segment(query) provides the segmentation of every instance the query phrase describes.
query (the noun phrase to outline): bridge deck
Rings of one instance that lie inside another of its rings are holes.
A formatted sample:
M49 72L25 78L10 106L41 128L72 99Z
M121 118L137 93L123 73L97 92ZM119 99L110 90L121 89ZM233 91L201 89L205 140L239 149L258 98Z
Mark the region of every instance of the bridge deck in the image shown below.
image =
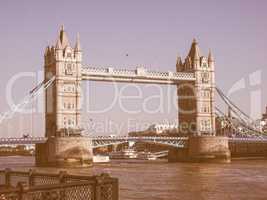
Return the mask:
M118 82L127 82L140 83L163 84L172 84L177 85L179 81L195 81L195 78L194 73L190 73L178 72L180 73L172 72L166 72L150 71L146 69L142 68L137 68L136 70L120 69L106 68L84 67L82 70L82 79L85 80L103 81Z
M137 137L119 136L115 137L101 136L97 136L95 137L91 137L93 143L93 147L97 147L115 144L123 143L131 141L136 142L149 142L178 147L185 147L186 145L186 141L189 139L186 137ZM29 137L27 138L0 138L0 145L11 145L15 144L20 145L32 144L45 143L48 139L44 137ZM250 142L259 143L267 143L267 138L229 138L229 142L232 143L252 143Z
M172 146L179 147L184 147L187 137L134 137L122 136L112 137L104 136L100 136L96 137L91 137L93 144L93 148L98 147L110 145L123 143L131 141L136 142L146 142L157 143L159 144ZM5 145L20 144L20 145L44 143L48 140L44 137L30 137L28 138L0 138L0 145Z

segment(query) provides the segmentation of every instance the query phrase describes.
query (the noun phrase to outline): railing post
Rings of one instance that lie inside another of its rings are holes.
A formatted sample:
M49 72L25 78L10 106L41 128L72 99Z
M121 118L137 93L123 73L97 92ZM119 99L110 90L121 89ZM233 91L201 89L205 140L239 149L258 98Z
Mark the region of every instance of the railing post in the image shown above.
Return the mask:
M28 189L27 184L28 183L22 182L18 182L17 186L15 187L18 188L19 192L18 196L18 200L27 200L28 198L27 199L27 194L26 190Z
M95 196L94 200L105 200L107 199L102 199L102 193L105 192L109 192L107 191L103 191L101 190L105 189L104 184L109 183L111 178L109 175L109 174L104 173L99 176L95 176L95 181L96 179L95 186ZM112 200L118 200L119 198L119 194L118 192L119 188L118 183L118 179L113 178L111 182L112 186L111 193L112 191L112 197L111 195ZM105 197L108 194L104 194Z
M112 200L119 200L119 186L118 179L116 178L111 178L113 179L112 184Z
M5 171L5 184L8 188L9 187L11 186L11 182L10 178L11 170L10 168L6 168Z
M101 187L103 180L103 178L98 176L95 176L95 188L94 195L95 193L94 198L94 200L101 200Z
M59 182L61 183L65 183L66 182L67 172L65 171L60 171L59 174Z
M35 170L31 169L29 171L29 184L30 188L32 186L34 186L34 176Z
M60 171L59 174L59 182L62 184L66 183L67 179L66 181L67 173L66 171ZM64 189L62 189L62 191L61 189L59 193L60 195L60 200L65 200L66 198L66 194Z

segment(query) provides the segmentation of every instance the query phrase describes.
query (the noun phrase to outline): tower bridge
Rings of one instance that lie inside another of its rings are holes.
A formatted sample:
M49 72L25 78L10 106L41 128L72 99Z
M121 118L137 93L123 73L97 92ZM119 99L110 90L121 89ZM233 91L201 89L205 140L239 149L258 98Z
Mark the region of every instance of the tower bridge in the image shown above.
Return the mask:
M189 134L195 133L199 135L205 134L210 135L215 135L215 111L214 104L215 82L214 59L210 51L207 57L201 55L197 41L193 40L189 53L184 62L182 61L181 57L177 57L176 68L176 72L162 72L154 71L138 66L136 70L122 69L117 69L109 67L102 68L90 67L82 63L82 51L79 36L74 47L71 46L64 28L62 26L55 46L47 46L45 53L45 80L48 81L51 77L55 77L54 83L45 91L46 95L46 131L45 133L47 137L54 136L60 136L64 135L64 129L69 128L73 129L79 135L81 127L81 83L83 80L104 81L142 83L165 84L172 84L177 86L177 90L179 110L179 123L194 124L189 131Z
M45 134L47 140L45 144L37 144L37 163L42 164L68 163L67 156L70 152L79 150L81 159L86 158L89 162L92 152L88 152L88 146L93 146L92 142L89 138L81 137L81 132L82 128L81 123L81 82L85 80L96 81L129 82L136 83L171 84L177 86L177 90L179 110L179 124L191 124L187 129L188 134L199 136L206 135L215 136L215 118L214 99L215 85L214 60L210 51L208 57L200 55L200 51L196 40L193 41L189 53L184 62L180 57L177 60L175 72L159 72L139 67L135 70L107 68L86 67L87 65L82 64L82 50L79 37L77 37L76 44L72 47L63 26L59 33L56 44L47 47L44 55L45 61L45 80L48 81L51 77L55 77L55 81L45 92L46 109L45 120L46 127ZM71 138L66 135L66 129L71 129ZM200 140L204 137L195 137L194 141ZM225 139L220 137L220 141ZM210 139L206 137L205 141ZM214 138L211 142L214 143Z
M68 39L66 32L62 26L55 45L49 46L46 48L44 56L44 81L30 92L28 96L10 112L5 113L0 118L0 122L6 118L12 116L18 109L26 104L33 98L38 95L40 90L45 90L45 136L42 138L20 138L0 139L0 144L7 143L17 143L21 144L30 143L36 144L36 165L60 165L79 164L81 159L86 163L90 163L92 159L92 148L99 146L130 141L139 141L159 143L174 147L174 151L170 153L170 160L181 160L198 161L202 159L210 158L226 162L230 162L230 153L228 143L228 138L221 136L216 136L215 79L215 67L213 55L210 50L207 57L201 55L197 41L194 39L192 43L188 54L184 60L180 57L177 58L175 72L161 72L139 67L134 70L105 67L100 68L93 66L82 64L82 57L83 55L79 36L77 36L76 44L72 47ZM95 137L91 138L82 136L81 113L81 99L82 95L81 86L82 81L89 81L123 82L132 83L161 84L176 85L178 98L178 115L179 123L187 133L188 137L171 138L155 137L123 137L109 138L103 137L99 138ZM226 104L233 105L224 96ZM231 119L225 118L232 126ZM235 111L243 116L243 112ZM70 156L75 154L75 160ZM240 120L244 123L244 117Z

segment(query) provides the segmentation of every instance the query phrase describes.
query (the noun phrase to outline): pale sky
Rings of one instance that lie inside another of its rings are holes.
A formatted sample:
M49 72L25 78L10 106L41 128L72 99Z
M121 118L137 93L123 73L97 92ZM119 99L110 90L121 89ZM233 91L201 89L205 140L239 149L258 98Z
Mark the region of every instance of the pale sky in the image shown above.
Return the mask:
M246 112L255 117L259 117L267 104L266 84L267 64L267 1L263 0L252 1L232 0L222 1L210 0L196 1L160 0L82 1L69 1L1 0L0 5L0 65L1 69L0 78L0 113L10 109L7 103L6 92L7 85L13 77L23 72L38 74L42 74L44 49L48 45L54 44L61 24L63 23L70 39L74 43L77 32L79 32L84 55L83 63L100 66L112 66L116 68L127 68L132 69L139 65L143 65L152 70L167 71L174 71L176 59L178 53L184 58L187 54L193 38L198 40L202 54L206 56L210 47L216 60L216 81L218 86L227 93L231 92L230 97L235 102ZM168 90L167 86L161 86L163 94L162 112L154 114L148 113L142 108L155 109L159 106L158 100L144 101L151 96L159 94L159 88L155 86L138 85L141 90L141 96L135 85L118 84L121 96L130 95L140 95L140 98L124 100L123 105L128 110L136 110L140 108L140 112L135 114L123 112L120 100L116 101L112 109L101 114L87 112L88 108L95 110L106 108L111 102L114 96L114 89L111 83L93 82L85 82L84 87L90 91L86 95L89 101L85 103L83 118L95 124L95 134L112 133L125 134L136 125L136 129L143 129L148 124L160 122L177 122L177 109L169 105L168 93L175 95L175 87L173 86ZM33 116L16 114L12 119L4 121L0 124L0 136L19 136L23 133L32 133L35 137L44 135L44 125L43 112ZM36 78L26 77L17 81L13 90L13 98L18 102L37 82ZM30 128L33 120L34 126L32 132ZM110 120L113 128L108 128ZM116 124L116 131L112 130Z

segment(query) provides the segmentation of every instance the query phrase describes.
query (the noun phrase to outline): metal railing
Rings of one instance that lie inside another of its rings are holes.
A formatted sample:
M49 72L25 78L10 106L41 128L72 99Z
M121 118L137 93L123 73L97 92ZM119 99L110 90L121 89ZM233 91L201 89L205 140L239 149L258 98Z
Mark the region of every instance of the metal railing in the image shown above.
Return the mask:
M30 137L22 138L24 137L19 138L15 138L9 137L11 138L0 138L0 145L7 144L32 144L45 143L47 140L47 138L43 137Z
M110 177L108 174L102 174L98 176L88 176L70 175L65 172L61 172L57 174L38 173L32 170L28 172L22 172L12 171L8 169L0 171L0 200L119 200L118 193L118 179Z
M188 137L168 137L148 136L142 136L138 137L122 136L112 137L104 136L100 136L98 137L94 137L92 138L93 144L93 148L95 148L110 145L115 144L119 144L131 141L138 142L147 142L154 143L171 146L179 148L185 148L187 145Z

